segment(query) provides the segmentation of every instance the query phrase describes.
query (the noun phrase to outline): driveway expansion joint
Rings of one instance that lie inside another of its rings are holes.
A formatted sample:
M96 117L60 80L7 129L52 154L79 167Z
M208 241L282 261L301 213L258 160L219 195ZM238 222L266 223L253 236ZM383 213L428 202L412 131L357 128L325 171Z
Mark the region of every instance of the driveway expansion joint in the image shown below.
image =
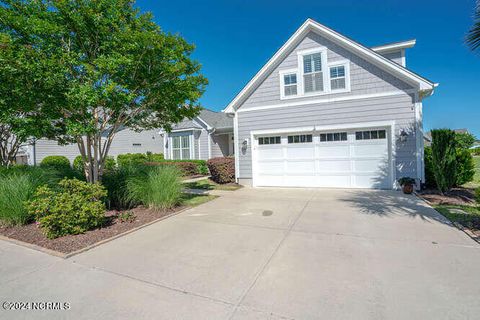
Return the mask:
M199 294L182 289L177 288L168 286L167 285L142 279L138 278L125 274L109 270L95 266L91 266L85 265L76 261L71 261L71 263L84 267L97 271L103 272L134 281L149 285L156 287L165 289L173 291L187 295L189 295L208 300L213 302L225 304L231 306L235 305L230 302Z

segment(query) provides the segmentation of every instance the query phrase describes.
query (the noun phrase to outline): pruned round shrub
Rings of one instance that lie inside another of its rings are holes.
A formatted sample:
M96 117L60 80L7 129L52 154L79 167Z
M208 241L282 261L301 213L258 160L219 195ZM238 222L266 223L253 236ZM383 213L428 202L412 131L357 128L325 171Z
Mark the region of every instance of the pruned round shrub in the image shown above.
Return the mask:
M105 188L99 184L91 184L75 179L63 179L58 184L58 188L54 189L47 186L38 187L33 200L28 203L27 208L29 212L35 219L46 236L50 239L72 234L71 235L83 233L88 230L102 226L105 218L105 205L103 201L107 194Z
M211 175L211 179L217 183L222 184L235 182L235 163L234 158L230 157L221 157L217 158L213 158L207 161L207 165Z
M81 172L85 171L84 170L84 162L81 154L74 159L73 163L73 167L76 171ZM116 166L116 162L114 158L110 156L107 156L107 157L104 164L104 171L106 171L113 170Z
M64 156L52 155L53 156L48 156L43 159L40 164L41 167L48 167L63 171L67 171L71 169L71 167L69 159Z
M137 203L141 203L151 208L158 209L169 209L174 207L180 202L182 193L182 184L180 178L180 171L174 166L158 166L144 172L144 174L138 175L127 179L127 192L130 202Z

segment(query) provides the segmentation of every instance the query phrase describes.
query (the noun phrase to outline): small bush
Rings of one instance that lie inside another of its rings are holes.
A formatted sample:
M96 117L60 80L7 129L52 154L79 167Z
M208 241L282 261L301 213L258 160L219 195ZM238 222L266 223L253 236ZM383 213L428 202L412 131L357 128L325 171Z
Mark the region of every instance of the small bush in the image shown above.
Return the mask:
M141 165L149 161L146 154L138 153L128 153L126 154L122 154L117 156L117 162L118 166L122 167L129 166Z
M40 164L41 167L48 167L56 169L62 171L67 171L71 169L70 161L64 156L59 156L55 155L53 156L48 156L43 159Z
M47 186L43 186L38 188L35 194L34 200L30 201L27 206L28 211L35 219L39 224L46 236L51 239L71 234L79 234L91 229L99 227L104 223L105 205L102 200L108 194L102 185L96 184L91 184L74 179L64 179L58 183L58 191Z
M211 179L217 183L222 184L235 182L235 163L234 158L230 157L221 157L217 158L213 158L207 161L208 168L211 174Z
M1 222L9 226L26 224L32 221L33 217L28 211L25 204L27 201L31 200L38 186L45 184L51 185L55 185L60 179L58 172L50 168L44 168L24 166L15 166L13 167L0 169L0 218Z
M448 191L455 185L457 176L456 163L456 151L455 132L448 129L437 129L431 131L432 137L432 155L433 171L438 190L442 192Z
M128 197L131 202L141 203L151 208L160 209L168 209L174 207L181 201L182 189L182 185L180 179L180 172L175 166L158 166L146 171L145 174L128 179L127 183Z
M456 154L456 186L460 186L464 184L473 180L475 173L475 165L473 157L471 153L468 149L457 149Z

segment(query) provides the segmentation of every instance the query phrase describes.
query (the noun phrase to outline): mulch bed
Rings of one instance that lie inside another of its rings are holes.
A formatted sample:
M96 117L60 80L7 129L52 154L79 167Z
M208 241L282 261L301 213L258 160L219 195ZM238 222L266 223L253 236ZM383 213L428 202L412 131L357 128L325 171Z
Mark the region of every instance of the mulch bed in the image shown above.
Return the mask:
M455 188L450 191L442 195L439 191L427 189L417 193L423 198L435 205L471 205L475 203L475 197L474 190L465 188Z
M0 234L4 236L43 247L52 250L67 254L73 252L114 236L143 225L155 220L179 211L186 207L182 206L173 209L164 211L148 209L143 207L138 207L130 210L135 216L135 220L131 222L121 222L118 218L119 211L106 211L107 222L104 227L86 232L87 233L76 235L70 235L54 239L49 239L44 236L40 228L34 223L23 226L16 226L12 227L0 226Z

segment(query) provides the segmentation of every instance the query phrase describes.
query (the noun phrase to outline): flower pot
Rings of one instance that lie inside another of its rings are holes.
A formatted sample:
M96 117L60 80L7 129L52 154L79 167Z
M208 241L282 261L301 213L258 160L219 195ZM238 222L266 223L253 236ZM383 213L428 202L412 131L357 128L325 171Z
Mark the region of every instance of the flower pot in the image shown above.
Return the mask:
M413 191L413 185L411 184L406 184L402 186L402 189L405 194L411 194Z

